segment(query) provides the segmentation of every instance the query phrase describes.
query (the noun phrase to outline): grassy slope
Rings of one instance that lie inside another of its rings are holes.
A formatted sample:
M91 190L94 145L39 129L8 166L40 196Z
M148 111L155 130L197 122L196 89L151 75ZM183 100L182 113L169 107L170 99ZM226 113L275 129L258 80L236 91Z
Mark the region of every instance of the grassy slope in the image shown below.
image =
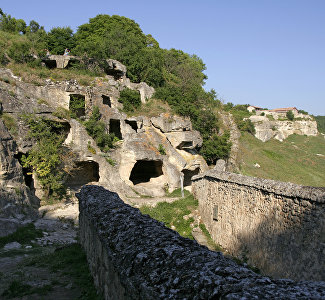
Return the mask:
M273 139L264 143L249 134L243 134L240 140L239 159L241 174L257 177L267 178L277 180L312 186L325 186L325 138L320 135L316 137L309 136L291 135L285 141L281 142ZM259 168L254 167L255 162L262 166ZM319 156L315 154L322 154L323 156Z

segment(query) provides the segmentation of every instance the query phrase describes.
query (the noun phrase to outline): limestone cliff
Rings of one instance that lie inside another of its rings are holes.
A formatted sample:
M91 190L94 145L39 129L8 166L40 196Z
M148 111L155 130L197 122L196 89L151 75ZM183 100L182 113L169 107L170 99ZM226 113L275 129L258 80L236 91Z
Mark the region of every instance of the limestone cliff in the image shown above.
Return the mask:
M202 144L202 139L199 132L192 130L191 120L167 114L150 118L145 116L129 117L121 111L122 105L119 101L120 91L127 87L139 90L143 102L153 94L152 88L143 83L137 84L130 81L125 75L126 69L112 61L112 69L123 76L109 75L95 79L90 87L81 85L75 80L55 82L50 79L44 80L44 85L36 85L24 82L7 69L0 69L0 95L2 102L3 112L16 120L17 128L15 138L19 155L25 154L31 149L33 142L27 135L28 129L21 119L21 113L31 113L60 122L64 125L66 136L64 145L76 154L74 161L76 167L72 171L67 180L66 185L73 190L79 189L83 184L94 182L120 194L124 197L140 194L149 195L164 195L166 189L170 191L180 186L182 177L186 186L191 184L190 180L192 176L207 170L207 165L203 158L197 154L197 150ZM74 97L78 97L84 101L84 107L81 111L80 120L86 120L91 116L94 106L98 107L101 114L101 119L105 124L107 133L113 133L120 139L116 148L107 153L103 153L97 146L95 141L88 134L81 122L75 119L67 119L54 117L59 109L69 109ZM33 179L34 192L37 196L42 197L41 188L34 173Z
M295 120L291 121L287 120L274 120L270 119L266 116L252 116L249 118L254 124L256 132L254 136L264 142L269 140L272 138L282 141L290 135L295 134L312 136L316 136L318 134L317 125L316 121L312 120L309 118Z

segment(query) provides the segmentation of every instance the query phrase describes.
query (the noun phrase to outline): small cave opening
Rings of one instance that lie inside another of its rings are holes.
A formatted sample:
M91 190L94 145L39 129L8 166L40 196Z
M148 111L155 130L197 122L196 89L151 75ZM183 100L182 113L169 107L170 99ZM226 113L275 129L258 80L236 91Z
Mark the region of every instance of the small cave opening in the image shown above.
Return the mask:
M137 131L138 127L137 125L137 121L133 120L125 120L125 123L129 125L133 130Z
M193 141L184 141L180 143L176 148L180 150L185 149L192 148L193 146Z
M159 177L159 176L163 175L162 167L164 163L160 160L138 160L133 167L129 178L131 182L135 185L140 183L149 182L151 178Z
M85 96L80 94L70 94L69 110L74 114L75 114L77 118L84 116L85 116Z
M109 132L110 134L114 134L117 138L121 140L122 138L122 136L120 124L120 120L118 119L110 119L109 124Z
M57 64L56 60L55 60L46 59L44 60L43 61L46 67L50 69L54 69L57 68Z
M18 154L14 154L14 158L16 158L21 166L22 166L22 170L24 179L25 185L30 188L31 191L35 190L34 189L34 182L33 178L32 173L33 172L31 167L25 168L24 166L23 168L22 157L24 155L28 156L29 155L21 152L16 153Z
M193 185L192 184L191 178L194 176L199 174L200 170L200 168L197 168L192 171L191 170L183 169L182 172L184 175L184 187L189 186Z
M79 161L81 162L76 162L76 167L72 170L65 183L67 187L77 189L86 184L90 182L98 182L100 177L99 174L99 165L97 162L91 161Z
M109 96L103 95L102 94L103 104L108 106L111 107L111 101Z

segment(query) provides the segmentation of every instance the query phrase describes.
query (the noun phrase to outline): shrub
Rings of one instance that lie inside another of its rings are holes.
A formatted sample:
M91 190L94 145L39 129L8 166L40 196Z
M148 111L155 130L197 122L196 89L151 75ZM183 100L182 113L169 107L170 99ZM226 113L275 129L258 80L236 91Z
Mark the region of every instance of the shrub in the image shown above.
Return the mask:
M161 155L166 155L166 152L164 147L161 143L160 145L159 143L158 150Z
M73 167L72 158L73 160L73 153L64 148L62 144L65 138L62 131L64 126L61 123L57 122L33 115L23 115L22 118L25 124L29 126L29 136L37 141L36 142L28 154L22 156L22 163L24 168L32 168L36 174L45 192L45 197L55 197L62 198L65 194L64 180L68 173Z
M106 128L105 124L101 121L100 120L101 116L99 110L99 109L96 105L93 110L92 114L89 120L85 121L84 124L89 135L95 140L97 145L103 152L107 152L112 148L114 147L114 143L119 140L118 139L114 134L107 134L106 132Z
M141 105L140 93L137 91L127 88L120 92L120 97L118 101L123 104L123 109L127 112L132 112L136 109L140 107Z
M231 142L229 142L229 134L227 131L223 136L214 135L209 139L204 141L201 150L200 149L200 154L204 157L208 164L215 164L218 159L224 159L228 157L229 157L230 152L231 148Z
M291 110L287 112L286 115L287 119L291 121L295 120L294 119L294 115L292 111Z

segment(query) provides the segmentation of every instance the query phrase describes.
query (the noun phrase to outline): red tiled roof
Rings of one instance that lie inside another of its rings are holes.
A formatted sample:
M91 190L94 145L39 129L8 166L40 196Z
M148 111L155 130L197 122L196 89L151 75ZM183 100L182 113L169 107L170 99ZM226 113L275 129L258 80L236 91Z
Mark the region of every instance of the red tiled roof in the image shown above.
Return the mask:
M270 110L272 113L272 111L275 112L285 112L294 110L298 110L297 109L296 107L290 107L288 108L278 108Z

